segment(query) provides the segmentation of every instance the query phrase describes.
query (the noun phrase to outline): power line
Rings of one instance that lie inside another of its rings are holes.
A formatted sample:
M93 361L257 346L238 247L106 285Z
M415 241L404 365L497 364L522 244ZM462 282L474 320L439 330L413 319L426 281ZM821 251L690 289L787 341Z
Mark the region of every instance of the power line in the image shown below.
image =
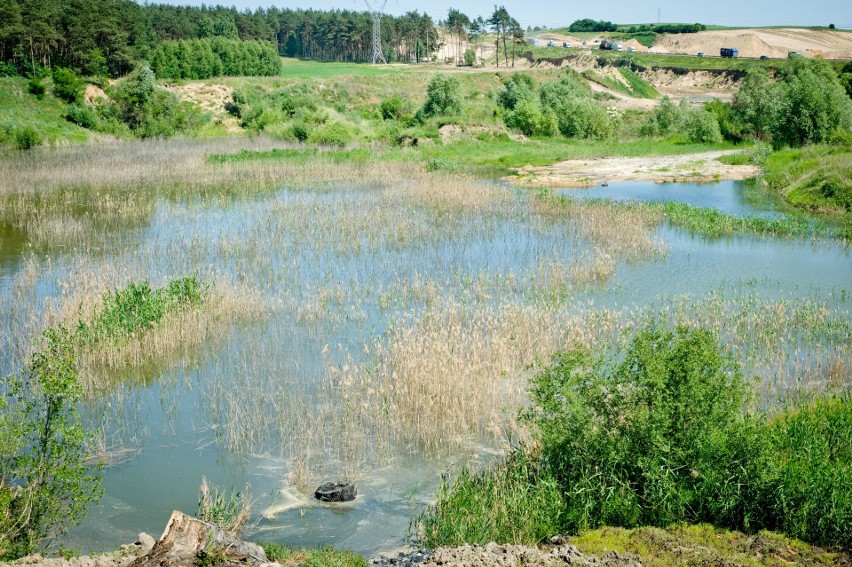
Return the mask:
M364 0L372 16L373 21L372 48L372 63L375 64L380 62L384 64L388 64L383 54L381 38L381 13L386 8L387 0L382 3L381 9L374 11L369 0Z

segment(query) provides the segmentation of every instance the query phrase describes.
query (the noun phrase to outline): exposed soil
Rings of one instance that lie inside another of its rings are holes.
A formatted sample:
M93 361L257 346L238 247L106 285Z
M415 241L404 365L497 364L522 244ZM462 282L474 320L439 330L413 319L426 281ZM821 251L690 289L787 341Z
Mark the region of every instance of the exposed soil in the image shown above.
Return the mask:
M723 164L718 158L724 155L738 153L738 151L716 151L703 153L672 156L642 157L617 157L594 159L576 159L564 161L548 166L525 166L515 170L517 175L506 177L507 181L526 187L587 187L606 182L635 181L648 181L657 183L674 182L709 182L721 180L740 180L757 177L759 168L751 165L735 166Z
M682 53L694 55L701 51L710 56L718 56L722 47L737 48L741 57L759 57L763 55L772 58L786 58L789 51L798 51L807 56L822 56L827 58L846 59L852 58L852 33L833 30L818 30L782 28L778 29L753 29L708 31L689 34L672 34L659 37L651 51L657 53Z

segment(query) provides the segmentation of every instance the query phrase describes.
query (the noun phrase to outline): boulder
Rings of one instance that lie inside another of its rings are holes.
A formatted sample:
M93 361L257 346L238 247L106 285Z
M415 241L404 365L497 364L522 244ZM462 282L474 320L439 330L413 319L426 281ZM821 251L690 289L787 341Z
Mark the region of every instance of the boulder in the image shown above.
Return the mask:
M315 498L322 502L348 502L356 499L357 491L355 485L347 482L327 482L320 486L315 492Z

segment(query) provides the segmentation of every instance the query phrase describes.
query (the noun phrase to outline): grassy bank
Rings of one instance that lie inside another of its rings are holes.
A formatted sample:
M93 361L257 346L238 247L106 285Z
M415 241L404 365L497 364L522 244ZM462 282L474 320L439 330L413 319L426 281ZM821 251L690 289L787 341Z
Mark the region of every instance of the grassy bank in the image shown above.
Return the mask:
M816 145L795 149L785 149L771 153L766 159L763 165L763 179L770 188L781 193L788 202L796 207L819 212L847 215L852 214L852 148L848 145Z

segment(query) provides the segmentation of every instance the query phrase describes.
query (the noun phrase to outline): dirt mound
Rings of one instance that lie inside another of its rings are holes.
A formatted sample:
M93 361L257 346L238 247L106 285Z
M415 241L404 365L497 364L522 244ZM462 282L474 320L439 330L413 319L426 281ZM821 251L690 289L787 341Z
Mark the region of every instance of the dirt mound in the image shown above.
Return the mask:
M204 110L219 114L225 113L225 104L231 100L233 89L220 84L193 83L179 85L175 84L166 84L162 87L172 92L182 99L195 103Z
M689 34L674 34L661 36L654 45L653 52L695 54L702 51L709 56L718 56L722 47L738 48L741 57L757 57L764 55L773 58L786 58L790 51L798 51L807 56L821 55L830 58L847 59L852 57L852 33L832 30L817 30L783 28L777 29L723 30L701 32Z
M638 52L647 52L648 50L647 46L643 45L635 39L632 39L622 42L622 46L625 51L630 47L632 47Z

